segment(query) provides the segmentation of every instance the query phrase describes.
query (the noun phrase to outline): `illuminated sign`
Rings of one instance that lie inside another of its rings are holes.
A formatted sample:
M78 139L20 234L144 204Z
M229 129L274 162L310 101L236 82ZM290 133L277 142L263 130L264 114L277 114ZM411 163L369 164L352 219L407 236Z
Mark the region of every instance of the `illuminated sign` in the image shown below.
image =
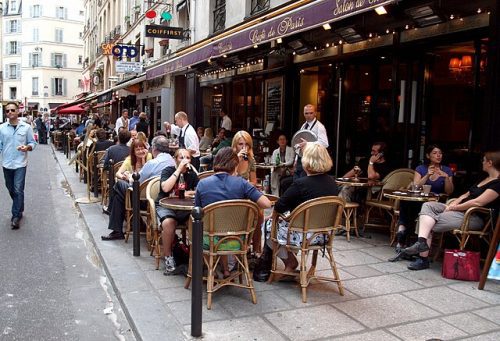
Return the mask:
M154 37L168 39L183 39L184 35L184 29L179 27L171 27L159 25L145 25L145 37Z
M138 50L135 46L123 45L115 45L112 50L112 54L117 57L123 57L124 53L128 58L133 58L137 56L138 54Z

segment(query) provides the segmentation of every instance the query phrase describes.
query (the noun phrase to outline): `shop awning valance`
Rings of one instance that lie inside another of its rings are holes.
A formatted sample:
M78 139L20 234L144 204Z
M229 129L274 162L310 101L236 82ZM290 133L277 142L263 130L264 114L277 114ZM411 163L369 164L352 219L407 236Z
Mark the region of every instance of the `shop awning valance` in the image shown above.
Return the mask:
M76 115L85 113L87 111L83 108L82 104L79 104L75 105L59 109L60 108L56 108L55 112L59 115L65 115L76 114Z

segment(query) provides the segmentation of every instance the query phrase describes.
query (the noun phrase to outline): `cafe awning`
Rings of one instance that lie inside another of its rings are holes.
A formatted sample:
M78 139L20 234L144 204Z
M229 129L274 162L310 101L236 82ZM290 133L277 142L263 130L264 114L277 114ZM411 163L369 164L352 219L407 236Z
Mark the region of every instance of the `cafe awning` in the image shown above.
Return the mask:
M83 108L82 104L78 104L69 107L61 108L63 109L56 108L55 112L59 115L81 114L82 114L86 112L87 111Z
M280 8L273 12L247 22L213 37L193 45L178 53L177 56L157 66L153 67L146 72L146 79L148 80L181 70L198 63L211 59L225 56L227 54L250 48L281 38L318 27L325 24L330 23L395 2L395 0L349 1L318 0L301 6L294 3Z

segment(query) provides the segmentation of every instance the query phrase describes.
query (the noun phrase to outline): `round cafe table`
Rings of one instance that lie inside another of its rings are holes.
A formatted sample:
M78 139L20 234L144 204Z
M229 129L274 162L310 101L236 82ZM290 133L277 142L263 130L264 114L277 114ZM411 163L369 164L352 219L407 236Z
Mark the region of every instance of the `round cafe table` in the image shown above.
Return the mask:
M423 194L423 192L412 192L408 190L386 190L383 195L388 198L393 199L404 201L426 202L429 201L438 201L440 197L434 193L430 193L427 195Z
M350 186L355 187L370 187L382 185L381 182L375 180L371 180L367 178L336 178L335 181L338 185Z
M163 207L175 210L179 210L190 211L194 208L194 198L189 198L187 197L183 199L181 199L177 197L167 197L160 199L159 204Z

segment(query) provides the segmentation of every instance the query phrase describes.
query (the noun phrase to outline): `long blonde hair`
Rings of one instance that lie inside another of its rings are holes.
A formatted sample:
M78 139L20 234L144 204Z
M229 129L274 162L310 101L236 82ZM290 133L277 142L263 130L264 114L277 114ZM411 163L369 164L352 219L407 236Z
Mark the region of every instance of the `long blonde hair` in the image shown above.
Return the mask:
M252 159L254 158L253 147L253 140L251 136L247 131L242 130L235 133L235 134L232 141L232 147L234 151L238 152L237 149L238 142L240 138L243 138L248 146L247 151L248 156Z

